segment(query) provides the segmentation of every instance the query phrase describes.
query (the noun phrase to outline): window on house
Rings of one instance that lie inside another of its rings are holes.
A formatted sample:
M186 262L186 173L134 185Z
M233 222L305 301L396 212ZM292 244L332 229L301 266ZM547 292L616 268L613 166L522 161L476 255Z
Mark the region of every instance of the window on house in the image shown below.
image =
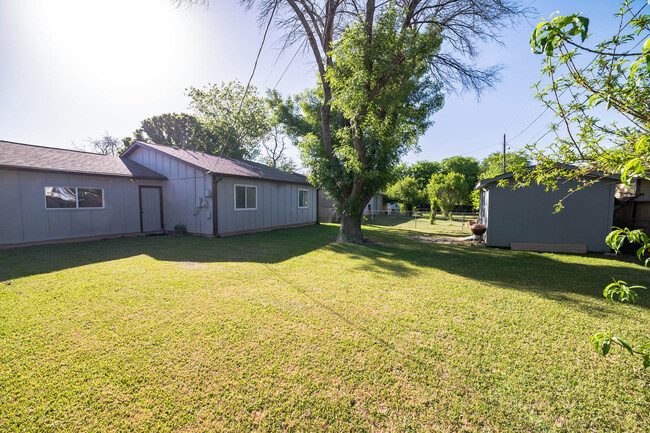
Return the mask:
M299 200L298 207L301 208L307 208L308 206L308 190L301 190L303 189L299 190Z
M95 188L78 188L77 191L78 208L103 208L103 190Z
M235 210L255 210L257 207L256 190L256 186L239 185L235 185Z
M85 188L63 187L49 186L45 187L46 209L64 209L87 208L104 208L103 195L103 190L99 188Z
M76 208L76 188L58 187L45 187L46 202L46 206L48 209L71 208Z

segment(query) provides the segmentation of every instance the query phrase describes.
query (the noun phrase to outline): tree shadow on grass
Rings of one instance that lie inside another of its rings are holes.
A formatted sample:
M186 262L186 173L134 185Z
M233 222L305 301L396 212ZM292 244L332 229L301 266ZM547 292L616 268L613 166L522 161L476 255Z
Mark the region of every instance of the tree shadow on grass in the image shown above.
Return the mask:
M361 270L405 276L420 272L427 268L432 268L498 287L534 292L541 296L559 302L572 302L576 307L588 309L593 313L598 313L599 308L588 302L582 302L566 295L577 294L603 300L603 289L614 278L645 286L650 286L650 271L632 260L593 254L586 256L575 255L575 260L565 261L558 255L514 251L503 249L422 242L410 239L423 233L410 231L375 231L368 234L369 241L366 245L357 247L331 243L325 248L347 255L359 263L357 268ZM637 305L650 309L649 296L639 296ZM585 263L581 257L590 257L600 259L599 263ZM634 266L621 266L626 262L633 262Z
M341 254L344 260L353 261L352 268L377 273L404 277L416 275L427 268L433 268L487 284L519 290L530 291L559 302L571 301L579 309L581 302L566 296L572 293L603 300L602 289L615 277L635 284L650 285L650 271L640 266L621 266L621 260L601 255L592 255L602 260L597 264L580 262L580 255L573 261L564 261L553 255L478 247L425 243L410 239L423 233L414 231L371 228L365 231L370 241L364 245L346 245L334 243L339 227L335 225L317 225L220 239L189 237L128 238L31 247L0 251L0 282L92 264L145 255L161 261L210 263L215 262L243 262L276 264L323 248ZM640 296L637 304L645 308L650 308L650 296ZM598 312L592 303L585 302L582 307L594 313Z

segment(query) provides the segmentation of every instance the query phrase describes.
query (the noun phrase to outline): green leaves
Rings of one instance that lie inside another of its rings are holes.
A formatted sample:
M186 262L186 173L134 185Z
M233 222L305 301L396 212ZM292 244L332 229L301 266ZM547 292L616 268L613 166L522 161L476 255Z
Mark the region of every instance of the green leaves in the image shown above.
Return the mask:
M588 35L589 19L578 14L574 14L567 16L560 16L545 22L540 23L534 30L531 36L530 41L533 53L538 54L545 54L548 56L552 56L557 47L568 40L573 36L580 35L582 43L584 42Z
M646 289L646 287L637 285L633 286L629 286L625 281L619 280L614 280L614 282L610 284L604 289L603 294L607 299L613 302L617 295L620 302L624 302L628 301L635 304L637 297L637 292L633 289Z
M614 229L606 238L605 243L618 254L621 248L624 244L626 240L632 244L641 244L636 253L638 259L643 261L643 257L650 246L650 239L646 233L641 229L631 230L627 228L620 228L614 227ZM650 261L650 258L645 261L646 267Z

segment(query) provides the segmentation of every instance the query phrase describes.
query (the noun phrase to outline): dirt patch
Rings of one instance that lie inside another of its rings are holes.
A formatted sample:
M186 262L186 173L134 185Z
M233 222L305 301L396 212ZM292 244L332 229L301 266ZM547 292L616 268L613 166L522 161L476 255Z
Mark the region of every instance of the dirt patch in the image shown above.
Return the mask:
M445 237L416 236L410 238L416 240L423 242L437 243L441 244L460 245L473 245L473 240L465 238Z

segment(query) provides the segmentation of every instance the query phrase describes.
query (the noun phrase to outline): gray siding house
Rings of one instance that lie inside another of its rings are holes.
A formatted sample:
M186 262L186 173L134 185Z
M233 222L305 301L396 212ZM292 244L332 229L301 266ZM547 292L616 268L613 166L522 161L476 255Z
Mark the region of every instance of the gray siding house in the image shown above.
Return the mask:
M509 173L495 178L480 181L475 188L480 191L479 221L487 226L485 241L487 246L504 247L520 250L570 252L606 252L610 249L605 243L605 238L611 230L614 211L614 199L617 181L613 178L604 178L585 189L575 192L563 201L564 208L559 212L554 214L554 205L579 185L574 181L563 182L556 191L546 191L544 186L536 185L514 189L497 185L501 179L510 180L514 176Z
M170 231L177 224L184 224L190 233L209 236L222 236L270 229L313 224L317 222L316 191L303 176L283 172L257 163L207 155L203 153L146 143L136 142L119 157L0 141L0 198L3 204L0 208L0 246L72 239L103 237Z

